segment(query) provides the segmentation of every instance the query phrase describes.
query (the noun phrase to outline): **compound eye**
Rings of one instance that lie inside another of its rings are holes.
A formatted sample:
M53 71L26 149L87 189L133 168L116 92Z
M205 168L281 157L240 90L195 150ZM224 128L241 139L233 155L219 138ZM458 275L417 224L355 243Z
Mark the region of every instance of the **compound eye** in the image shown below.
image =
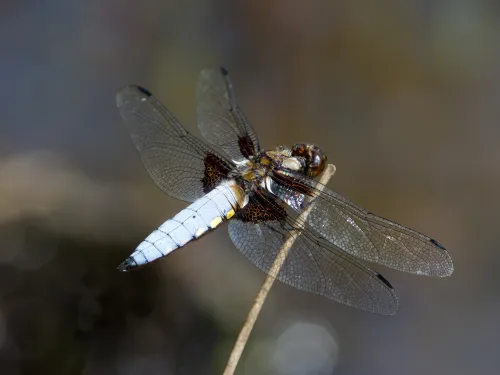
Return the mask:
M326 164L327 159L326 154L322 152L322 150L315 146L310 146L309 151L310 158L308 161L308 166L306 169L306 173L308 176L315 177L319 175L324 171Z

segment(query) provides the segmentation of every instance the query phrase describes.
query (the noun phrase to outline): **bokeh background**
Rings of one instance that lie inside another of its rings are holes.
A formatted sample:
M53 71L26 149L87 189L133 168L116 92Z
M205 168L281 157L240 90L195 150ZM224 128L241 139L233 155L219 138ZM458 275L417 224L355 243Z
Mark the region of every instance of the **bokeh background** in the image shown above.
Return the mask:
M500 260L498 217L500 198L500 5L494 1L313 1L145 0L27 1L2 0L0 5L0 306L0 374L220 374L264 275L232 246L225 227L141 271L122 275L114 269L147 234L186 205L164 195L148 178L115 107L115 93L121 86L135 82L148 88L170 108L189 130L197 134L195 91L198 73L203 67L223 65L231 72L238 99L259 134L263 147L307 141L322 146L338 170L329 185L370 210L435 237L451 251L456 272L448 279L423 278L377 267L394 285L402 303L397 317L383 317L360 311L275 283L236 374L448 374L495 373L499 368Z

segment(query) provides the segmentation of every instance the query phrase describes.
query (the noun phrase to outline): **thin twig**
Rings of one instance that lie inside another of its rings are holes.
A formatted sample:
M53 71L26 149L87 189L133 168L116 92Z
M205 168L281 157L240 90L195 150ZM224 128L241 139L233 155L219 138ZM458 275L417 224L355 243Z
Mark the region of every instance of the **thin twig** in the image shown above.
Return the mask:
M306 221L311 210L314 205L314 201L306 207L297 218L296 223L297 229L291 231L287 239L280 249L257 296L244 324L236 341L227 363L223 375L233 375L249 337L267 296L276 278L270 275L278 275L281 268L286 259L291 248L300 234L300 230ZM328 164L319 181L318 190L321 190L324 185L326 185L335 172L335 165Z

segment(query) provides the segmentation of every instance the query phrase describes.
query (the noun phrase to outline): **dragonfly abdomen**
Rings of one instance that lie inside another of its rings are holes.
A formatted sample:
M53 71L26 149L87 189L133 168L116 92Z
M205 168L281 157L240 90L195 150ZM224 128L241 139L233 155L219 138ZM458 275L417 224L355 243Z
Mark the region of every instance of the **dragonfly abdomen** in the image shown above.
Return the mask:
M207 194L197 200L170 219L166 221L146 238L127 259L118 266L119 271L127 271L133 268L145 265L167 255L177 249L184 246L191 241L199 238L233 216L236 212L246 204L247 198L242 188L233 181L228 181L219 185Z

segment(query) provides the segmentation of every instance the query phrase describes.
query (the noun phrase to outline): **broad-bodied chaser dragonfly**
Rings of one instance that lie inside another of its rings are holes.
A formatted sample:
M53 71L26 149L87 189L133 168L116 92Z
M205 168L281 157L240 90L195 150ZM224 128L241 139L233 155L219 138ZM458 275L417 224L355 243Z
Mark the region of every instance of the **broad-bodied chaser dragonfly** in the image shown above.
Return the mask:
M326 154L315 145L297 144L290 148L280 146L270 150L261 150L256 133L236 101L231 81L226 70L222 68L202 70L198 87L198 126L207 143L190 134L169 111L146 89L133 85L122 88L117 95L117 105L144 164L154 182L169 196L193 203L152 232L117 269L125 271L150 263L203 236L227 221L230 238L241 253L259 268L268 273L280 248L293 229L296 238L280 270L271 276L301 290L318 294L350 306L381 314L391 315L397 313L398 301L392 286L383 276L364 265L360 260L376 263L398 270L414 274L443 277L451 275L453 271L452 259L442 244L433 239L406 227L370 213L343 196L323 186L314 179L326 168ZM300 227L296 225L298 215L309 204L314 204L307 219Z

